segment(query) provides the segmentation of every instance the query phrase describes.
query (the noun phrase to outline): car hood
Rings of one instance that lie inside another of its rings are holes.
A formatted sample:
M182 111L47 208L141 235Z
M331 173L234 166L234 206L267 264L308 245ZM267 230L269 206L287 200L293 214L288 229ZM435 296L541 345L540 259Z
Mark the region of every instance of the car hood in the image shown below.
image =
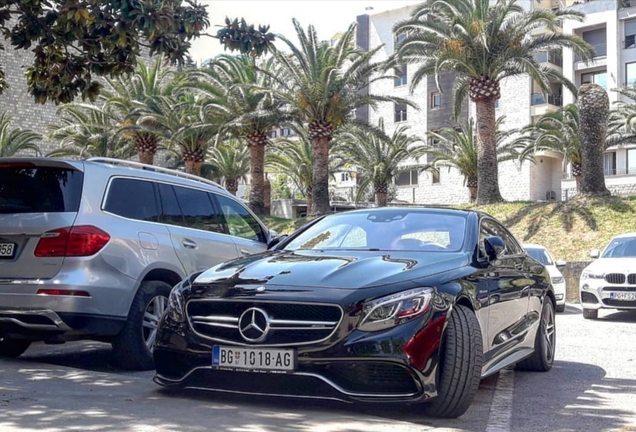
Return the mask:
M382 252L366 251L329 251L308 250L304 251L279 251L250 256L218 265L204 272L196 278L194 284L267 285L354 289L367 288L418 279L461 267L469 264L469 256L463 253Z
M622 273L627 274L632 273L636 273L636 258L598 258L585 268L585 270L603 273Z

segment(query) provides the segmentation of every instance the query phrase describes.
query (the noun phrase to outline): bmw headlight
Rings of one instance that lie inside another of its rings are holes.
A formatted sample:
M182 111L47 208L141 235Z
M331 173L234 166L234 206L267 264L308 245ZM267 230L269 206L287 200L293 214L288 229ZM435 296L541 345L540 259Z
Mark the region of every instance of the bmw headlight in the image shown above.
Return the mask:
M185 313L183 305L184 301L181 289L182 284L180 283L173 288L170 293L168 300L168 305L167 312L168 318L174 322L181 323L185 322Z
M603 274L605 273L600 273L589 271L583 271L581 278L584 279L603 279L605 275Z
M378 331L393 327L408 321L422 315L428 310L432 295L432 288L419 288L402 292L367 302L363 306L363 317L358 327L362 331Z
M554 276L556 277L552 277L551 280L552 284L561 284L565 282L565 281L564 277L560 276Z

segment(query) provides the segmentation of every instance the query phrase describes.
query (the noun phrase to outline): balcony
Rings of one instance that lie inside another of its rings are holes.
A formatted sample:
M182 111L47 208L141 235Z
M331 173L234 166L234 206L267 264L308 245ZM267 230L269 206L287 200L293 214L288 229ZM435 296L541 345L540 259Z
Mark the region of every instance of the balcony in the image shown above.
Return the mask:
M561 94L554 94L532 93L531 96L531 106L535 106L548 104L556 106L563 106L563 99Z
M622 169L604 167L604 175L607 177L621 176L636 175L636 168L620 168ZM574 178L570 172L563 172L563 180L570 180Z
M563 60L561 54L557 53L542 53L534 55L534 59L539 63L548 63L559 67L563 67Z
M595 43L597 44L590 43L594 49L595 53L593 57L593 61L594 60L602 58L605 58L607 54L607 44L605 43ZM575 62L579 62L584 60L579 55L575 55Z

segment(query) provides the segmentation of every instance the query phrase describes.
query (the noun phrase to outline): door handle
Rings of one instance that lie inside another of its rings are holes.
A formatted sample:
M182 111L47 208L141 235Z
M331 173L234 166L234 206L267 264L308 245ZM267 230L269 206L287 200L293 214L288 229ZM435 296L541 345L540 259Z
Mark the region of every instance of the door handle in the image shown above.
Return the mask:
M244 249L240 249L240 253L244 256L250 255L252 253L248 250Z
M197 244L193 241L188 239L183 239L182 241L182 245L187 248L191 249L195 249L197 248Z

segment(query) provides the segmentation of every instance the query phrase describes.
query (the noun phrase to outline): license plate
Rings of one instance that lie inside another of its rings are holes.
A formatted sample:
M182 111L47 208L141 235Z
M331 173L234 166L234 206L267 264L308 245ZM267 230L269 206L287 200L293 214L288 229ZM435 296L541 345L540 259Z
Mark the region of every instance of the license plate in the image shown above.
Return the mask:
M610 292L610 298L615 300L630 301L636 301L636 292Z
M256 372L294 372L296 360L294 349L269 349L255 348L214 346L212 352L212 366L221 369L240 370Z
M13 257L15 250L15 244L13 243L0 243L0 258L9 258Z

